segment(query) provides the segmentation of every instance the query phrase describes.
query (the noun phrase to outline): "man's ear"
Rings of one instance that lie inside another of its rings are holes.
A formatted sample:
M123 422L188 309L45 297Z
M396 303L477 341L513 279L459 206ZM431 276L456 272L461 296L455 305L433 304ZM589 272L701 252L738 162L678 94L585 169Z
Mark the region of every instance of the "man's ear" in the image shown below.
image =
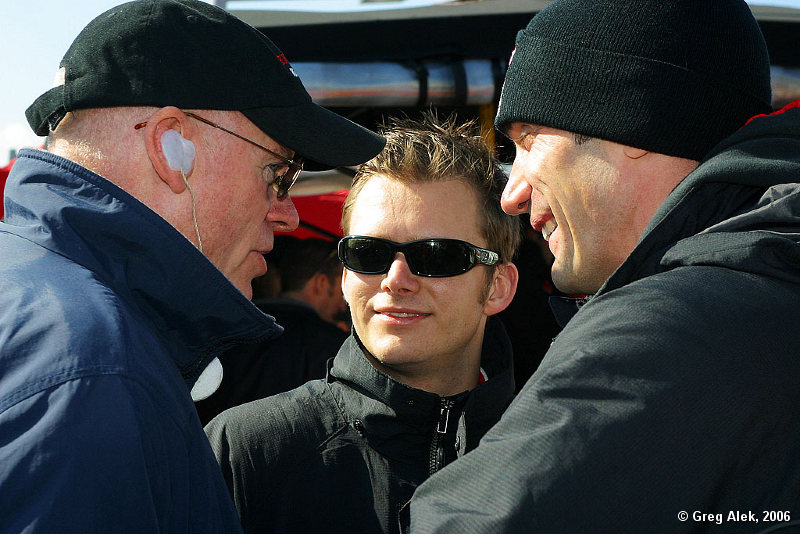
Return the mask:
M509 261L496 267L486 301L484 304L484 314L490 316L498 313L506 309L513 299L518 285L518 271L515 265Z
M348 270L347 269L343 267L342 270L341 285L343 296L345 302L349 307L349 303L347 299L347 294L345 290L345 288L346 278L348 274Z
M328 290L331 284L331 282L325 274L320 272L316 272L311 278L308 283L310 288L314 296L321 295L326 296L330 293Z
M192 125L188 117L179 109L171 106L158 109L149 119L144 127L145 143L148 156L154 169L161 180L176 194L182 193L186 188L184 176L188 179L191 175L195 165L194 144L191 139L193 132Z

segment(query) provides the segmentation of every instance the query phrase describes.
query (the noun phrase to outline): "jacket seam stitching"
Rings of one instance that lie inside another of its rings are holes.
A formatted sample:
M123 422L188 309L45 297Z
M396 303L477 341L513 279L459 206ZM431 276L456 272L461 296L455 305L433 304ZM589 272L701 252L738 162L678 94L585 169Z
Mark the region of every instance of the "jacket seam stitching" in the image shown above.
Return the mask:
M38 393L61 385L71 380L82 378L87 378L93 376L103 376L117 374L122 374L117 366L96 366L88 369L65 371L44 377L31 383L24 387L15 390L4 397L0 398L0 412L4 412L9 408Z

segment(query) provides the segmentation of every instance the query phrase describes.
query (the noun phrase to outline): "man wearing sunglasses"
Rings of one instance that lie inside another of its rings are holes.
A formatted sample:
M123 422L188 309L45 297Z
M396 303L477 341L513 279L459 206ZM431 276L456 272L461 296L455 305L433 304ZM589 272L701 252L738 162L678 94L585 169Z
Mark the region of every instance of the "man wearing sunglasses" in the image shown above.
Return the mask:
M474 448L485 431L498 420L514 391L510 342L499 320L491 317L507 307L517 287L517 269L510 261L519 240L518 220L501 212L498 199L507 178L479 136L465 127L427 117L423 122L402 122L385 132L387 149L360 168L344 207L342 226L348 235L339 242L339 256L345 267L341 285L353 319L353 332L332 361L326 380L313 381L295 390L228 410L205 427L231 490L246 532L294 532L395 533L405 513L404 508L415 488L432 473Z
M251 280L266 271L263 255L272 248L274 230L292 230L299 221L288 191L301 168L361 164L382 148L382 138L313 104L282 53L262 34L218 7L196 0L141 0L117 6L92 21L78 36L62 60L55 87L38 98L26 112L35 133L48 136L47 151L21 150L6 187L5 219L0 228L0 532L238 532L239 520L191 401L210 395L222 377L217 355L237 344L265 340L282 330L250 302Z

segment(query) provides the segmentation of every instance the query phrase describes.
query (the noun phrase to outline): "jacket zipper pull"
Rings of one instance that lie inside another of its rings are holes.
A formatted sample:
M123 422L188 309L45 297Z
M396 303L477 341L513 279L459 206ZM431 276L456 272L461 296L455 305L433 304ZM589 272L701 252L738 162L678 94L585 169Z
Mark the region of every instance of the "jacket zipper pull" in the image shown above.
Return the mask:
M449 422L450 412L455 404L454 400L446 399L441 399L440 406L440 415L436 426L436 430L431 444L429 468L429 475L431 475L443 467L445 460L445 454L443 445L444 435L446 434Z
M440 408L440 415L436 431L440 434L446 434L449 421L450 411L455 403L451 400L443 399Z

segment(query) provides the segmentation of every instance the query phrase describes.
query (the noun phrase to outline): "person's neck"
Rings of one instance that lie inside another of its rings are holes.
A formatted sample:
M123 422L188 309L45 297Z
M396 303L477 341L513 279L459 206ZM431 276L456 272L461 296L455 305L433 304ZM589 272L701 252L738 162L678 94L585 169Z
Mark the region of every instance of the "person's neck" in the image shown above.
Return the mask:
M469 355L466 351L457 358L453 358L449 360L457 363L436 369L432 369L429 362L389 366L381 362L365 350L368 359L372 365L395 380L408 386L445 397L451 396L474 389L479 384L480 370L480 352Z
M294 300L302 303L312 308L318 314L320 314L320 309L317 303L314 299L309 297L306 292L298 290L299 291L285 291L280 293L279 297L282 298Z
M296 300L306 302L301 291L284 291L279 294L279 298L284 298Z

